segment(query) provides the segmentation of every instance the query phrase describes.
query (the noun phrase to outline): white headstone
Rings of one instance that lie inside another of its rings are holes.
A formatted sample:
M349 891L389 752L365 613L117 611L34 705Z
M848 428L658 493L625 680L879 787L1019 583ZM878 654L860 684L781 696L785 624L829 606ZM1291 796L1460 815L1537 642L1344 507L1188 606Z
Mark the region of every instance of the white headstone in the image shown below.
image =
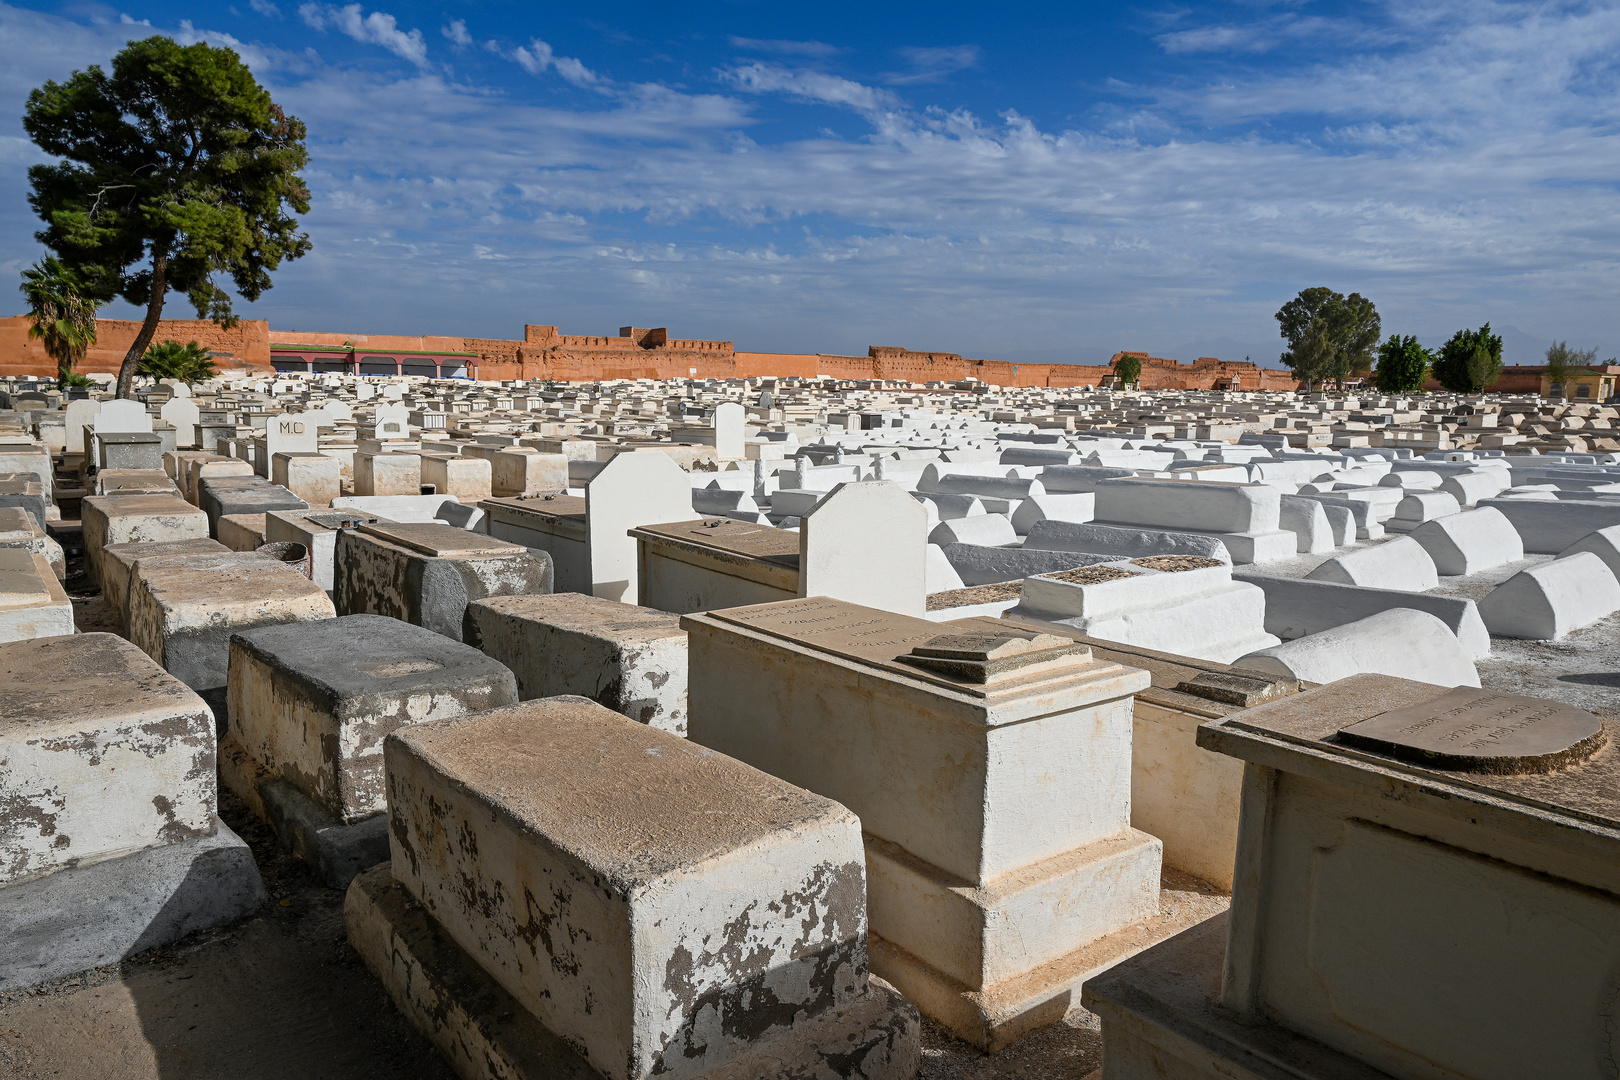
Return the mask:
M719 458L742 458L745 453L744 441L745 435L744 427L745 411L741 404L734 402L723 402L715 410L713 422L715 437L715 452Z
M373 418L375 429L374 439L404 439L409 437L409 410L402 404L387 402L377 406Z
M267 461L273 460L273 456L278 453L310 453L318 451L317 426L308 413L283 413L269 418L264 429L266 444L265 451Z
M368 401L376 396L376 388L371 382L362 380L358 382L355 388L355 392L356 400L360 402Z
M176 396L160 408L160 418L173 425L176 431L176 447L193 447L197 440L196 426L200 417L200 409L194 401L187 396Z
M334 422L352 422L353 412L351 405L344 401L328 401L322 407L322 411Z
M190 387L181 380L166 378L159 381L158 386L167 389L173 398L189 398L193 395Z
M98 434L153 432L153 422L144 405L137 400L119 399L101 403L100 411L96 414L94 428Z
M693 520L691 478L662 451L618 453L593 478L586 489L588 543L592 592L596 596L632 604L640 604L637 543L626 531L645 525Z
M920 618L926 612L927 512L901 485L887 481L842 482L801 519L799 596L824 596Z
M65 429L64 444L70 452L83 452L84 444L84 428L94 426L95 419L104 402L88 399L69 401L65 408Z
M384 384L380 392L384 398L396 401L404 397L407 388L405 385L396 383Z

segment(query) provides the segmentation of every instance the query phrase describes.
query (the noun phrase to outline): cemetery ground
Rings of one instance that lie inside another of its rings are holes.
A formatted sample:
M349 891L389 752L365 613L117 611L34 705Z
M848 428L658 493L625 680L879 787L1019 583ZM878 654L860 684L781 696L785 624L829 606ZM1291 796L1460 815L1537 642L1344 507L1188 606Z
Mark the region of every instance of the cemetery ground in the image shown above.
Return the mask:
M8 1080L197 1080L226 1076L239 1080L453 1080L455 1074L435 1048L403 1017L348 942L344 921L344 893L319 883L307 865L278 844L269 825L255 818L228 788L220 787L220 816L251 848L271 901L250 917L108 965L24 989L0 992L0 1074ZM1101 1067L1102 1042L1097 1018L1076 1003L1065 1020L989 1055L953 1037L925 1016L920 1080L997 1080L1018 1077L1083 1080ZM1166 867L1162 870L1159 914L1131 929L1141 947L1160 941L1226 910L1230 896L1190 875ZM99 591L84 573L83 553L69 548L67 588L80 632L117 632Z

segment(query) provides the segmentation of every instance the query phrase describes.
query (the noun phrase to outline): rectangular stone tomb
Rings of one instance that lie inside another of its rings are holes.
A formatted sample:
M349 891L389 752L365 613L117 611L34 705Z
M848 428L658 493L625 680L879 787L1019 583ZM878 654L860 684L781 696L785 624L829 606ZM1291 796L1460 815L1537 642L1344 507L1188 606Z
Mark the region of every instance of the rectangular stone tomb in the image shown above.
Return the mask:
M1161 844L1130 826L1132 694L1150 685L1147 672L1100 660L1070 639L1015 626L987 632L975 621L937 623L818 597L689 616L689 738L848 805L866 830L874 970L957 1035L990 1050L1061 1018L1080 982L1132 950L1113 936L1157 912Z
M1242 776L1241 763L1196 745L1198 726L1263 701L1299 691L1297 683L1263 673L1234 668L1184 656L1075 635L1097 658L1147 671L1153 684L1134 695L1131 767L1131 826L1162 841L1164 866L1192 875L1228 893L1232 888ZM989 630L1023 629L1017 625L990 617L960 621Z
M129 639L172 674L210 700L223 718L223 698L227 680L230 635L235 631L271 624L334 618L333 602L316 584L288 565L268 555L252 552L230 552L222 554L181 555L138 561L132 566L128 597Z
M129 643L111 634L90 633L0 644L0 942L0 990L14 989L110 962L248 913L264 901L264 889L248 849L216 816L214 720L201 699Z
M182 556L207 555L225 553L231 550L216 540L203 536L185 540L127 543L111 545L103 549L103 580L102 597L119 631L128 631L128 598L132 567L140 560Z
M1008 618L1122 643L1227 664L1254 650L1278 644L1279 639L1265 631L1265 593L1255 585L1232 580L1232 565L1212 558L1185 556L1151 556L1026 577L1018 605L1007 612Z
M210 536L207 514L173 494L87 496L81 503L82 536L88 573L93 581L105 588L101 565L101 550L111 544L184 540Z
M258 627L232 635L227 698L230 727L221 741L221 776L258 814L272 822L282 842L315 868L328 884L341 889L361 870L387 857L383 755L383 737L400 726L501 707L519 700L512 672L484 653L426 629L383 616L359 614L315 622Z
M1204 725L1199 745L1245 761L1236 886L1227 922L1208 924L1129 961L1086 987L1084 1004L1102 1017L1107 1077L1256 1075L1251 1063L1263 1057L1276 1075L1312 1078L1379 1076L1597 1080L1614 1072L1614 973L1620 966L1620 757L1613 722L1558 702L1471 688L1452 690L1380 675L1359 675Z
M0 643L72 634L75 630L72 602L57 579L44 555L23 549L0 547Z
M644 605L664 611L684 613L766 603L798 597L800 573L800 542L799 533L720 517L682 522L655 524L629 530L638 543L638 570Z
M860 824L849 810L682 739L631 721L580 697L556 697L456 719L403 727L385 741L392 861L355 879L346 902L349 939L406 1014L466 1076L645 1078L807 1076L911 1077L917 1067L919 1020L904 998L868 983Z
M560 593L549 595L496 597L472 602L467 613L475 633L470 642L513 670L522 700L569 694L587 697L629 718L678 735L686 735L687 689L687 636L675 614L576 593Z
M550 554L553 562L555 578L554 587L556 591L591 594L591 584L586 504L583 497L555 494L481 500L477 506L486 513L486 531L493 537Z
M548 593L552 591L552 564L547 554L449 525L380 522L342 531L337 535L333 595L340 614L367 613L385 615L422 626L458 641L464 640L466 609L470 601L492 596Z

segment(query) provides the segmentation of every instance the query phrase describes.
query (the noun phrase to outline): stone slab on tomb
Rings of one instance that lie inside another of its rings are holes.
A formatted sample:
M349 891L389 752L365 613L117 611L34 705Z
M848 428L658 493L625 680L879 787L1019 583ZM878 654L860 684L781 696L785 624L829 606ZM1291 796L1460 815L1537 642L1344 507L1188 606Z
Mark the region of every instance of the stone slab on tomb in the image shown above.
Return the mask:
M826 598L808 598L684 617L690 649L689 737L840 802L857 812L868 835L869 903L876 970L957 1035L991 1050L1058 1018L1075 985L1120 955L1110 937L1156 908L1160 844L1129 826L1131 694L1149 683L1146 673L1101 661L1082 648L980 681L913 664L914 649L950 649L938 639L984 630L980 620L938 623ZM1012 637L1034 639L1039 632L1002 623L981 651L992 654Z
M549 554L449 525L380 522L338 532L335 545L333 597L339 614L382 614L430 629L458 641L465 640L467 603L490 596L551 593L554 575Z
M178 540L209 536L208 515L173 494L135 495L92 496L82 499L81 516L84 551L90 577L99 584L103 583L101 550L113 544Z
M256 552L230 552L222 554L181 555L152 560L137 560L131 568L128 601L129 640L182 681L206 697L222 717L229 657L229 637L236 631L269 624L329 619L335 615L331 599L314 582L278 559Z
M0 508L14 507L26 510L35 520L41 529L45 528L49 515L48 508L50 504L46 486L31 474L13 473L0 473Z
M341 463L336 459L317 452L278 452L271 460L271 480L315 508L328 508L333 500L341 496Z
M643 605L679 613L765 603L799 596L801 539L797 532L722 518L645 525L629 531L638 543L638 574L643 590Z
M161 468L118 468L99 470L90 480L90 490L93 495L178 492L178 487Z
M355 527L361 532L428 556L446 558L494 551L509 552L516 546L500 539L444 524L376 522L361 524Z
M227 476L216 478L200 478L198 482L198 505L207 516L212 534L217 535L218 518L226 515L257 514L280 510L300 510L309 508L308 504L285 488L255 476Z
M65 553L60 543L49 534L44 526L25 508L0 504L0 549L15 549L33 552L45 557L56 579L62 582L66 577L66 562Z
M215 809L213 718L200 698L129 643L111 634L90 633L0 644L0 759L7 764L0 776L0 886L0 899L16 883L212 832Z
M335 553L337 534L345 529L386 520L374 514L349 510L310 509L302 510L273 511L265 513L265 539L267 543L290 542L304 544L310 555L312 579L330 594L334 586Z
M1394 713L1397 726L1431 732L1455 720L1455 699L1440 687L1375 675L1361 675L1227 717L1200 730L1199 745L1246 761L1237 889L1225 928L1225 955L1211 945L1219 923L1189 942L1129 962L1085 989L1085 1005L1101 1016L1109 1057L1127 1077L1146 1066L1188 1077L1230 1077L1237 1064L1265 1057L1295 1077L1429 1076L1438 1061L1454 1076L1490 1080L1533 1075L1595 1080L1612 1072L1612 1033L1607 1020L1620 944L1620 761L1612 716L1601 718L1607 740L1587 757L1554 770L1514 775L1441 769L1345 742L1341 732Z
M231 550L219 541L203 536L184 540L127 543L111 545L103 549L103 580L102 595L116 626L122 632L128 629L128 599L131 571L136 561L144 559L222 553Z
M858 1068L861 1075L898 1078L915 1068L917 1022L909 1004L867 982L861 823L847 809L679 738L632 722L583 698L558 697L399 730L385 744L392 823L390 873L409 901L387 917L375 907L388 883L379 876L358 878L347 905L351 939L409 1016L422 1014L442 983L437 971L424 980L403 978L396 944L407 912L432 911L427 923L467 961L598 1074L616 1080L651 1077L826 1075ZM844 1037L835 1057L794 1039L819 1018L839 1017ZM437 1010L477 1008L486 983L472 975ZM888 1019L853 1015L876 997ZM553 928L536 940L535 919ZM406 963L420 963L423 953L412 947Z
M521 700L569 694L587 697L629 718L678 735L686 735L688 642L675 614L566 591L552 595L495 597L470 603L467 614L477 633L470 642L513 670Z
M0 547L0 643L74 634L75 628L72 603L43 554L19 548Z
M1435 768L1473 773L1521 774L1550 772L1585 760L1605 743L1603 723L1591 712L1549 700L1461 686L1440 698L1384 713L1342 728L1337 737L1344 743Z

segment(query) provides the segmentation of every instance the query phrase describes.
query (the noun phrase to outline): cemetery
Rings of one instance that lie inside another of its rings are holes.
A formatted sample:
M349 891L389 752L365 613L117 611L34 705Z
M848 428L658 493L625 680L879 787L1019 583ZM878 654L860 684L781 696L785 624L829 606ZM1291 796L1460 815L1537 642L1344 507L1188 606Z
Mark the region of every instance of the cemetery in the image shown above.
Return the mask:
M44 1076L61 1030L95 1030L93 1060L220 1061L233 1039L268 1063L302 1030L335 1062L390 1062L387 1074L448 1079L1027 1076L1060 1052L1087 1079L1614 1076L1614 972L1620 969L1620 410L1529 395L1380 395L772 376L555 382L234 370L194 384L138 379L134 399L12 376L0 380L0 1061L15 1038Z

